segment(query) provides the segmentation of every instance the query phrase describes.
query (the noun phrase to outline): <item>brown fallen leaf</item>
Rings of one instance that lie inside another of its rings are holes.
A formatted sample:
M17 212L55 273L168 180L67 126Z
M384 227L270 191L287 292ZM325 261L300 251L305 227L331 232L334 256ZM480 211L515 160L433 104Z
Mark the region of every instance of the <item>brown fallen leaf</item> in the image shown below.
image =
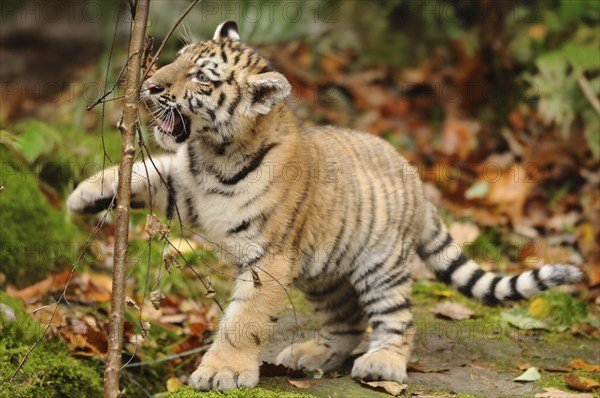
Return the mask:
M514 224L520 224L523 214L524 206L528 195L535 185L535 177L532 175L533 171L517 164L508 169L503 171L499 179L490 184L490 189L487 196L487 201L497 206L499 213L504 213L508 215Z
M461 247L465 244L474 242L480 234L479 228L476 224L472 223L463 223L455 222L451 224L449 230L450 234L453 238Z
M543 367L542 370L546 372L561 373L568 373L571 371L567 368L555 368Z
M170 323L177 324L182 323L189 318L187 314L172 314L170 315L165 315L160 317L159 319L161 323Z
M572 393L564 391L554 388L544 388L545 392L536 394L534 398L593 398L592 394L584 394Z
M9 295L19 298L27 302L36 302L50 293L50 292L63 290L70 276L70 270L64 270L32 285L20 290L16 290L11 288L6 290Z
M382 391L387 393L393 396L398 396L407 389L408 385L406 384L400 384L396 382L390 381L377 381L369 382L362 380L358 380L362 383L378 391Z
M316 384L316 381L312 380L288 380L289 383L294 386L301 389L307 389L311 387L312 385Z
M532 367L532 365L528 363L524 364L518 364L517 367L519 370L524 371L531 367Z
M592 388L592 389L596 389L600 387L600 383L596 380L588 378L580 377L579 379L586 385Z
M423 367L418 364L409 364L407 368L407 370L411 372L422 373L442 373L447 372L451 369L447 368L427 368Z
M453 320L461 320L470 318L474 313L473 311L460 304L448 301L439 304L429 311L439 317L441 317Z
M105 358L108 347L108 343L107 336L103 333L95 329L81 321L77 320L72 320L68 325L68 327L60 328L60 334L70 351L76 355L85 356L94 356L102 358Z
M588 371L593 372L600 372L600 365L590 364L581 359L577 359L569 362L569 366L570 366L575 369Z
M600 387L600 383L596 382L597 381L591 379L581 378L574 374L570 374L564 377L564 379L571 388L581 391L590 391Z
M176 377L172 377L168 379L166 383L166 387L168 392L173 392L177 390L180 386L181 385L181 381Z

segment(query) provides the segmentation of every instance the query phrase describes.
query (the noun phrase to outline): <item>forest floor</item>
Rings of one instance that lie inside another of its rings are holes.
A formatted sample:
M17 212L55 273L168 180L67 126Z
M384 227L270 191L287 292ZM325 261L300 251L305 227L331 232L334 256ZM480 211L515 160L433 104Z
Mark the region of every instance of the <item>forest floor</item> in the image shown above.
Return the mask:
M415 325L415 345L409 366L407 385L393 385L399 389L400 396L420 398L435 397L469 397L502 398L507 397L590 398L598 387L597 383L600 367L600 346L596 328L590 325L598 314L584 311L578 302L563 292L549 292L530 302L518 303L511 307L488 307L469 299L441 284L422 279L413 286L413 309ZM367 349L366 338L338 371L323 375L287 369L273 364L278 353L289 344L314 337L318 331L319 323L306 299L297 290L290 290L290 297L263 353L259 388L219 393L199 393L183 385L200 358L200 354L186 355L183 351L189 348L209 344L212 335L205 330L197 333L197 323L190 320L200 315L185 302L177 303L178 313L169 314L169 301L176 301L172 296L166 299L158 319L148 307L143 308L152 324L150 333L137 350L131 345L137 325L126 323L127 352L134 352L133 364L151 360L142 366L124 369L125 377L149 390L173 392L155 395L165 398L223 397L244 398L289 398L312 397L364 398L391 396L388 392L374 389L350 377L353 360ZM95 366L88 360L103 356L105 337L104 304L86 302L86 295L92 294L102 302L103 290L97 286L78 296L81 302L60 306L57 319L50 331L50 336L57 335L67 344L61 350L86 361L86 367ZM62 279L55 276L19 291L9 290L12 295L28 298L27 314L40 305L37 294L52 295L51 291L61 288ZM5 374L11 373L24 352L33 342L30 338L6 364ZM49 352L47 340L43 340L29 361L36 361ZM24 384L30 383L33 374L43 379L44 370L26 370ZM74 291L80 293L80 279L89 280L85 273L74 278ZM526 371L535 373L529 380L518 382L514 380ZM551 308L553 313L542 320L531 317ZM50 311L36 313L35 318L43 323ZM181 352L181 356L163 360L164 355ZM15 324L21 326L24 322L17 317ZM97 365L99 381L102 367ZM3 316L7 312L3 299Z
M401 396L424 397L531 397L549 387L568 391L567 383L562 379L574 370L569 367L569 362L579 358L588 363L600 363L600 348L597 339L578 337L567 331L562 333L520 329L502 321L502 310L483 306L443 289L442 285L421 283L415 287L414 310L416 328L415 345L408 372L407 388ZM339 373L316 380L312 379L305 391L318 397L337 397L360 398L389 396L389 394L370 389L350 377L352 362L358 354L345 362ZM473 317L460 321L440 318L431 313L436 304L449 299L474 311ZM288 377L262 378L259 386L268 389L299 390L288 383ZM270 362L274 360L278 352L288 344L281 335L276 334L276 338L266 349L263 355L265 361ZM314 327L314 317L300 309L297 317L301 328L307 336ZM530 367L538 368L541 379L533 382L517 382L513 380ZM294 320L293 311L288 308L280 321L284 324ZM598 378L598 374L577 370L577 376ZM355 352L365 352L366 340ZM295 300L296 307L302 308L301 298Z

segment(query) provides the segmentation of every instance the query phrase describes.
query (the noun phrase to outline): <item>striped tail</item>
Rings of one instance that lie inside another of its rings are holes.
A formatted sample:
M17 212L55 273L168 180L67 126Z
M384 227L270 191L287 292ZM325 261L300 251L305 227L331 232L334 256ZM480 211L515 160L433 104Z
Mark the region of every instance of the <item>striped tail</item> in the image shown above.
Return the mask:
M490 272L483 271L479 265L467 257L459 246L453 239L440 219L434 206L428 202L426 212L426 219L420 243L417 250L419 256L435 274L437 279L454 287L464 295L478 299L488 304L498 304L532 297L549 288L561 285L576 283L582 279L582 272L573 265L546 265L536 270L523 272L519 275L502 277Z

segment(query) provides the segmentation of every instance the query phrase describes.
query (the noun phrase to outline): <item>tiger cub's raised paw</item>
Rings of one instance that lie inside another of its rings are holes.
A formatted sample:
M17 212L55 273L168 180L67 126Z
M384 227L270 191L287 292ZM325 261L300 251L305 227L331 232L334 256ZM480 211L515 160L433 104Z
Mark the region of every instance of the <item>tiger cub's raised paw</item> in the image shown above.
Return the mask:
M76 188L69 196L67 200L67 207L69 211L84 214L93 214L109 208L111 204L114 206L113 200L117 189L117 176L107 172L104 175L98 174L87 179L80 183Z

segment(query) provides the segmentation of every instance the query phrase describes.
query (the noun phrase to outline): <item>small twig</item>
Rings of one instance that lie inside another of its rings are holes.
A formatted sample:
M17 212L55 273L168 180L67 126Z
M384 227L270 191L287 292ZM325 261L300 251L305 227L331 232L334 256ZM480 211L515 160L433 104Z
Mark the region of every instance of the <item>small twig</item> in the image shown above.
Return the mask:
M600 114L600 100L596 96L590 84L585 75L581 74L578 79L578 83L584 94L592 106L596 111L596 112Z
M204 351L211 346L209 345L202 346L192 349L176 354L167 355L167 356L152 360L134 363L130 363L123 368L143 367L142 366L152 365L181 358L187 356L195 354Z
M101 96L93 103L87 106L86 109L88 111L92 109L99 104L106 102L105 99L107 96L113 93L122 77L122 76L127 69L128 64L132 57L137 54L131 54L123 66L117 77L113 86ZM124 97L123 95L122 97L118 97L120 98Z
M174 246L172 242L166 237L165 236L165 241L170 245L183 260L188 268L196 275L206 290L209 291L209 287L205 281L202 277L185 258L178 248ZM215 302L223 313L224 309L217 299L214 297L211 299Z
M133 384L144 393L146 397L151 398L152 398L152 394L142 386L130 372L128 372L126 373L129 379L132 383Z
M156 62L158 58L165 46L167 41L172 35L178 26L196 4L202 0L193 0L183 13L179 17L162 41L157 51L151 61L149 65L147 65L146 70L141 81L143 82L147 77L148 73L152 68L152 67Z

